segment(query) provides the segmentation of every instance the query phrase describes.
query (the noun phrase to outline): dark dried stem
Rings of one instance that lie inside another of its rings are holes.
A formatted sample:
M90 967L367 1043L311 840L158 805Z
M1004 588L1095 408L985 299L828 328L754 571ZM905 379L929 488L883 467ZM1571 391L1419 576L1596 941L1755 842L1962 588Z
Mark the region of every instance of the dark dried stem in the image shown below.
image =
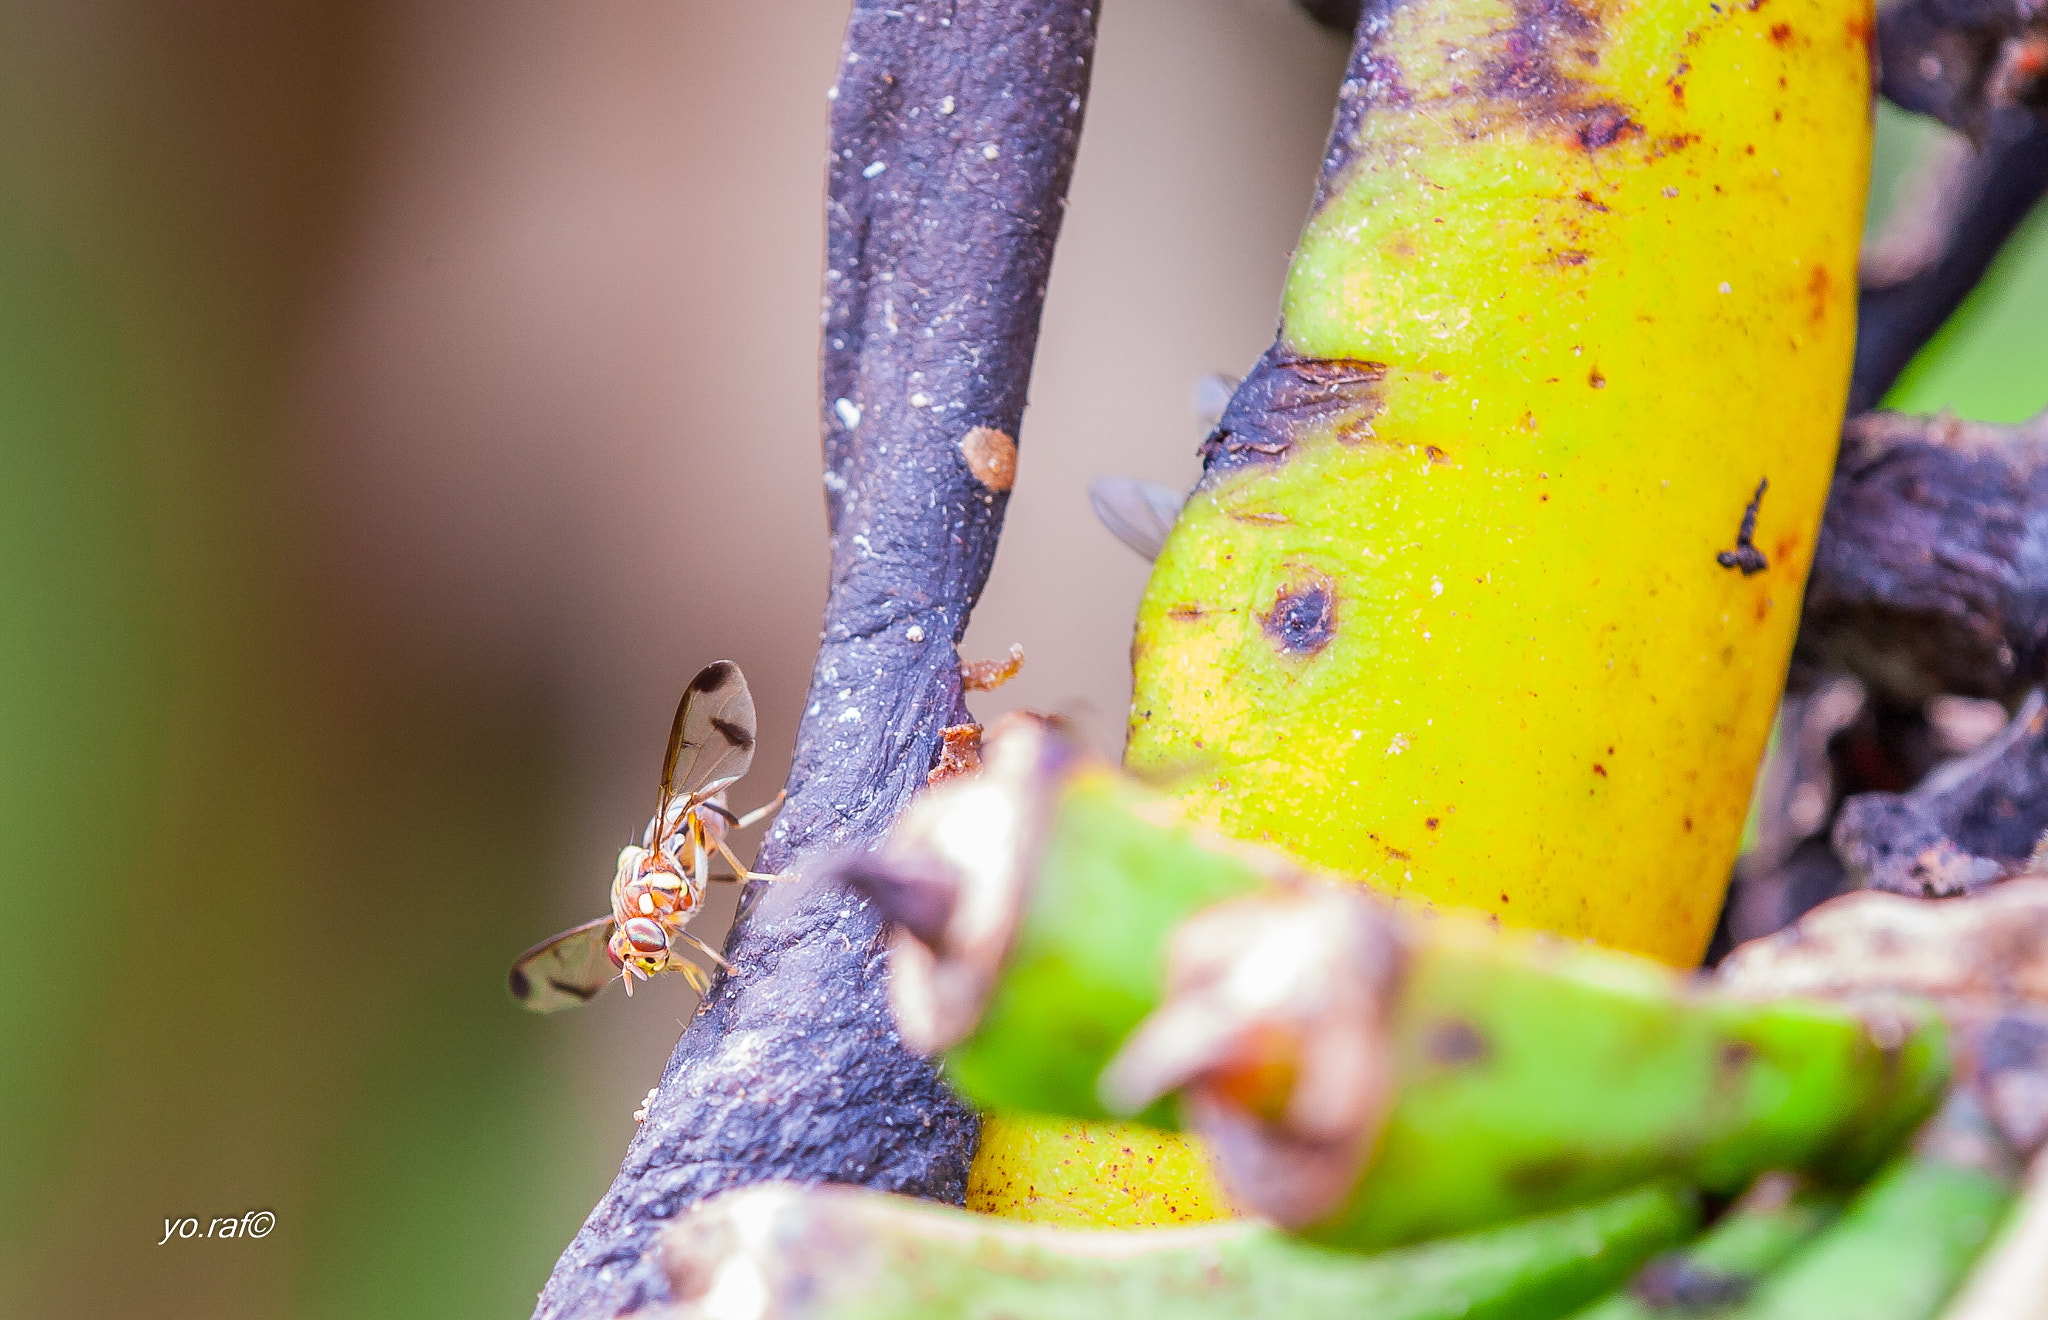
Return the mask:
M1804 605L1799 655L1826 668L1848 669L1891 704L1915 706L1943 692L2011 701L2048 674L2048 413L2020 427L1870 413L1847 425Z
M1988 271L1999 252L2048 189L2048 125L2031 112L2015 111L2000 116L1982 150L1950 151L1933 163L1941 186L1924 190L1934 212L1918 237L1919 251L1877 251L1879 261L1868 264L1858 315L1858 331L1849 406L1852 415L1871 408L1891 389L1912 359L1952 315Z
M782 814L761 853L760 869L804 871L823 855L871 846L925 782L947 726L966 722L955 648L987 576L1003 515L1046 282L1080 130L1097 22L1092 0L855 0L834 94L827 211L823 407L832 578L823 635ZM871 908L836 888L786 883L749 894L726 953L738 971L719 979L678 1043L618 1176L561 1259L540 1300L536 1317L615 1317L666 1298L669 1286L652 1252L660 1225L710 1193L769 1179L850 1183L959 1201L977 1121L897 1039L883 995L881 922Z

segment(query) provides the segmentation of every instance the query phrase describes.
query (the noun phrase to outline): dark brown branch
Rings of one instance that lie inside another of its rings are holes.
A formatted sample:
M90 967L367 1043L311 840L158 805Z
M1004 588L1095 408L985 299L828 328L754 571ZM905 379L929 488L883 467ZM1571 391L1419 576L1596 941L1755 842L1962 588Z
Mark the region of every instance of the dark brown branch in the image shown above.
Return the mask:
M1927 236L1933 248L1908 263L1894 257L1867 277L1858 310L1858 330L1849 406L1852 415L1873 407L1887 393L1912 359L1951 316L1986 273L2004 245L2048 189L2048 124L2030 112L2012 111L1998 118L1983 149L1948 167L1941 206L1946 213Z
M2005 243L2048 187L2048 22L2048 14L2026 0L1897 0L1879 14L1878 39L1883 95L1907 110L1932 116L1968 138L1975 151L1940 164L1938 185L1920 189L1930 223L1919 237L1927 249L1902 263L1898 251L1866 265L1849 410L1852 415L1876 406L1909 363L1982 278Z
M1880 14L1878 49L1882 93L1902 108L1934 117L1981 144L1995 136L1995 123L2010 111L2038 114L2048 110L2048 12L2030 0L1893 0Z
M2023 870L2048 822L2048 709L2038 694L2027 703L2005 732L1971 755L1941 767L1906 794L1866 794L1846 801L1833 830L1834 848L1848 869L1850 886L1882 889L1914 896L1945 897L1970 892Z
M1097 23L1092 0L856 0L834 93L828 191L823 368L827 507L832 538L831 595L784 809L760 857L764 870L808 869L820 856L874 844L927 778L947 726L966 722L955 648L986 578L1003 516L1047 277L1079 134ZM959 1201L977 1122L897 1039L883 995L883 933L873 910L840 890L790 883L751 893L726 953L738 971L719 980L678 1043L618 1176L556 1267L535 1313L539 1317L614 1317L667 1297L666 1278L651 1255L661 1223L713 1192L769 1179L850 1183Z
M1822 668L1848 669L1895 705L1915 705L1942 693L2010 700L2048 675L2048 432L2048 414L2019 428L1872 413L1850 422L1826 509L1803 615L1798 653Z

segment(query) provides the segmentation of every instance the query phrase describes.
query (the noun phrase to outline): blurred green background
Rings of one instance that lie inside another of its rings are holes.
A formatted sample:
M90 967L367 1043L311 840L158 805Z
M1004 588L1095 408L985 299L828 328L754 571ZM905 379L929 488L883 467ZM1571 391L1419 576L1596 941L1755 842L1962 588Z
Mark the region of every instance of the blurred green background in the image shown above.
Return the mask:
M714 654L740 660L760 696L764 754L743 805L780 782L809 665L824 577L813 376L825 106L844 0L778 6L489 0L350 5L51 1L0 5L0 1069L0 1316L520 1316L610 1176L691 999L680 985L549 1021L517 1013L501 989L509 957L540 935L600 911L612 851L643 818L677 686ZM1108 11L1090 125L1053 287L1011 533L967 649L992 654L1021 638L1033 661L1004 702L1069 708L1114 738L1126 696L1126 628L1144 569L1086 528L1085 481L1108 470L1185 480L1198 434L1184 399L1197 371L1244 368L1268 340L1278 279L1310 190L1344 50L1273 0L1122 0ZM1954 328L1915 365L1896 402L2013 421L2048 403L2048 242L2040 215ZM160 1243L166 1219L276 1213L263 1241ZM1878 197L1887 197L1921 129L1885 114Z

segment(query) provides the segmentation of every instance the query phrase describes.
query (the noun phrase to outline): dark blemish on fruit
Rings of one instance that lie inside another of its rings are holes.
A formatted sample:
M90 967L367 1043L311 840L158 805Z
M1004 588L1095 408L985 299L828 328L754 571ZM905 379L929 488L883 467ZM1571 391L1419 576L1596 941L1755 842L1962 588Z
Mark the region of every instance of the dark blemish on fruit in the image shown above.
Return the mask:
M1610 209L1595 198L1589 191L1583 190L1576 193L1576 199L1584 205L1602 214L1610 213Z
M1783 46L1789 41L1792 35L1792 29L1790 24L1781 22L1772 26L1769 31L1770 40L1776 45Z
M1725 1076L1740 1072L1754 1060L1757 1052L1754 1046L1744 1041L1729 1041L1723 1043L1716 1055L1716 1068Z
M1602 778L1608 778L1608 772L1605 766L1600 763L1594 763L1592 766L1593 773Z
M1446 451L1435 445L1429 445L1425 447L1424 454L1428 462L1433 465L1439 465L1448 463Z
M1305 359L1289 356L1277 345L1267 351L1235 391L1218 424L1200 447L1205 484L1223 475L1246 467L1284 462L1306 431L1334 423L1342 438L1365 439L1373 436L1369 423L1382 409L1379 386L1386 373L1385 364L1351 359Z
M1166 614L1167 619L1179 622L1190 622L1197 621L1205 617L1207 612L1197 604L1181 604L1171 607Z
M1576 136L1580 145L1589 151L1605 148L1628 137L1641 136L1644 131L1621 106L1610 104L1602 104L1591 109Z
M1590 258L1590 253L1579 249L1568 249L1558 254L1554 259L1555 264L1562 267L1572 267L1585 264Z
M1589 372L1588 381L1590 387L1597 390L1606 388L1607 380L1597 367Z
M1692 832L1694 828L1693 819L1689 816L1685 816L1682 821L1683 827L1686 832Z
M1761 502L1768 487L1767 477L1759 483L1755 493L1745 508L1737 534L1735 550L1718 552L1715 560L1721 567L1739 569L1745 578L1768 569L1770 563L1765 556L1752 542Z
M1276 597L1273 609L1262 618L1265 633L1285 650L1299 656L1314 656L1327 647L1335 634L1335 591L1326 579L1285 585Z
M1426 1038L1425 1049L1431 1061L1442 1067L1460 1067L1483 1061L1490 1052L1486 1041L1475 1025L1463 1018L1449 1018L1432 1026Z
M1429 817L1425 819L1425 828L1432 831L1436 830L1439 826L1439 818L1435 817Z

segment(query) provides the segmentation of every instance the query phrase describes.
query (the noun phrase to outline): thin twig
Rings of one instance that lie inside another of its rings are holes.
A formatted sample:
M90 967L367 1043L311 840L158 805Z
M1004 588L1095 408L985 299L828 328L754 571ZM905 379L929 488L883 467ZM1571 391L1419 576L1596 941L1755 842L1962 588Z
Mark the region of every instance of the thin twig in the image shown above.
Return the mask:
M1878 270L1879 282L1866 284L1861 298L1849 408L1852 415L1876 406L1916 355L1977 286L2005 244L2048 189L2048 125L2029 111L2010 111L1993 126L1986 145L1960 162L1935 163L1944 174L1946 197L1940 224L1930 227L1934 248L1910 259L1914 273L1899 279L1898 268L1908 263L1891 253L1890 271Z

